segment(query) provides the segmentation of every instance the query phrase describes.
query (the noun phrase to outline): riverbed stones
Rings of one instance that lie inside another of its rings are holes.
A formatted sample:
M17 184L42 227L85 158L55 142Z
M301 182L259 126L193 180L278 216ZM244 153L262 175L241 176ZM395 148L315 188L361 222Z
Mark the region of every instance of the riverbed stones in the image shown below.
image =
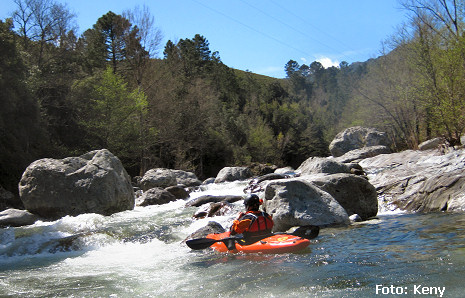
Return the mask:
M23 173L19 186L20 197L26 209L32 213L36 214L48 219L56 219L68 215L74 216L85 213L96 213L104 215L110 215L117 212L134 209L135 200L130 178L119 159L106 149L92 151L78 157L70 157L63 159L54 159L48 158L35 161Z
M358 126L354 126L356 127L351 127L337 134L329 146L329 149L333 157L337 157L341 156L348 152L356 149L360 149L364 147L368 147L381 145L389 147L390 146L390 142L386 133L377 130L373 128L369 128Z
M273 216L274 224L273 231L285 231L290 228L296 226L314 225L323 226L346 225L350 223L348 215L342 206L328 193L322 190L310 182L297 178L293 178L286 180L278 180L270 182L265 189L265 199L263 206L268 213Z

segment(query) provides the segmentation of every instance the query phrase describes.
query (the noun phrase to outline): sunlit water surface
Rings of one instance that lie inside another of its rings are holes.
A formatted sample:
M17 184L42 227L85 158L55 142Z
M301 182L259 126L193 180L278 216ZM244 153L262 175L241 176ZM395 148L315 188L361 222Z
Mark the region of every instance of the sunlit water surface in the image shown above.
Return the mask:
M372 220L345 228L322 229L319 235L308 248L297 254L267 255L244 255L222 254L210 250L192 251L181 242L189 235L212 219L192 220L196 207L184 208L185 201L176 201L165 205L144 207L107 217L94 214L87 214L75 217L66 217L54 222L41 222L29 227L0 229L0 297L200 297L259 297L375 297L393 291L402 292L403 297L416 296L421 286L444 288L444 297L463 297L465 269L465 214L437 214L419 215L387 212ZM227 183L211 186L203 191L191 194L191 198L206 194L242 194L245 183ZM235 213L241 210L241 203L236 203L234 212L229 216L217 217L213 219L226 227L230 225Z

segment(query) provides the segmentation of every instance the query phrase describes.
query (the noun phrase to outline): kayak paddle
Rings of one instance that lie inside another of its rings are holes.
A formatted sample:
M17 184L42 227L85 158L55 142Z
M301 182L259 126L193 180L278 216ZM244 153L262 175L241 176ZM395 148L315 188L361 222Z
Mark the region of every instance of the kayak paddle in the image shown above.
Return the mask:
M296 229L294 232L290 233L285 233L288 234L296 236L303 238L309 239L310 240L316 238L319 234L319 230L320 230L319 226L309 225L305 226L302 226Z
M241 237L229 237L221 239L201 238L193 239L185 241L187 246L194 250L198 250L205 249L217 242L223 242L228 248L235 249L234 245L237 240L244 239ZM319 233L319 227L310 225L308 226L303 226L298 228L292 233L277 233L280 234L285 234L297 236L303 238L309 239L313 239L317 237Z
M230 237L221 239L201 238L188 240L186 241L186 245L192 249L197 250L199 250L207 248L217 242L223 242L228 248L230 247L234 248L235 241L243 239L242 237Z

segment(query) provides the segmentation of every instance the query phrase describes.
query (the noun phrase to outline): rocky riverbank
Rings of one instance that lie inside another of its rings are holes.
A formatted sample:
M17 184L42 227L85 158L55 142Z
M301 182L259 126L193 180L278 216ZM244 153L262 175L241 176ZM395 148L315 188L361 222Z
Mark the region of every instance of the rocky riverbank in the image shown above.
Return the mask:
M27 168L19 185L21 201L14 198L11 193L1 189L0 207L14 207L22 204L26 210L8 209L0 213L0 226L14 226L31 224L38 219L51 220L67 215L76 215L84 213L96 213L107 215L141 206L161 204L180 199L186 200L186 206L200 206L195 217L212 216L228 212L231 203L242 198L227 196L200 198L193 202L189 198L189 191L208 183L221 183L239 180L250 181L244 192L257 192L264 200L264 208L274 217L276 230L284 230L293 226L310 224L323 226L346 225L353 220L365 220L376 215L379 209L399 209L414 212L425 212L440 211L461 212L465 211L464 181L465 149L449 148L437 140L421 147L428 150L407 151L391 154L385 134L369 128L355 127L340 133L331 144L330 149L334 156L326 158L309 158L297 169L269 167L262 167L268 174L256 178L249 167L228 167L221 170L217 176L202 182L193 173L167 169L151 169L143 176L130 179L118 158L105 149L90 152L79 157L71 157L60 160L45 159L34 162Z

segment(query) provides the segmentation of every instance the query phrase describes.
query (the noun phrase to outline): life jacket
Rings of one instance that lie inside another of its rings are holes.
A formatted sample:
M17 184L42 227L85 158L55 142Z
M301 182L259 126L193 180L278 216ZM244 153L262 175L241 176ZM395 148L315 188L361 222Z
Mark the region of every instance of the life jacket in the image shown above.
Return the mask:
M248 219L252 220L247 231L243 233L244 237L251 236L258 236L263 235L270 234L274 223L270 216L266 213L264 212L260 212L254 213L250 212L242 216L240 220Z

